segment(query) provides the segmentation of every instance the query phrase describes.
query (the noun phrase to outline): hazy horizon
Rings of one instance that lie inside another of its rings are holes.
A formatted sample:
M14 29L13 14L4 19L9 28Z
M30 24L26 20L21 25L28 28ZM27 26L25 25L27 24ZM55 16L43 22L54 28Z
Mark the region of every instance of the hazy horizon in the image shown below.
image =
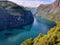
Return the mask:
M19 0L21 1L17 0L8 0L11 1L21 6L28 7L36 8L37 7L41 4L49 4L55 1L56 0Z

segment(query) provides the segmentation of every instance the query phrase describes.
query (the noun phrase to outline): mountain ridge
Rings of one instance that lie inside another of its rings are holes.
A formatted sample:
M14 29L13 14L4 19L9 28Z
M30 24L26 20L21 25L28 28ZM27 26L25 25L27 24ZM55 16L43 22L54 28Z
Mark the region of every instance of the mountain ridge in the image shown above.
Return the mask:
M60 0L56 0L56 1L50 4L41 4L37 9L36 14L38 14L38 16L41 16L49 20L52 20L58 22L60 20ZM37 15L36 16L37 16Z
M0 1L0 31L4 30L5 29L11 29L24 27L24 26L32 24L34 20L33 13L32 15L31 11L25 9L24 7L16 5L15 3L8 1Z

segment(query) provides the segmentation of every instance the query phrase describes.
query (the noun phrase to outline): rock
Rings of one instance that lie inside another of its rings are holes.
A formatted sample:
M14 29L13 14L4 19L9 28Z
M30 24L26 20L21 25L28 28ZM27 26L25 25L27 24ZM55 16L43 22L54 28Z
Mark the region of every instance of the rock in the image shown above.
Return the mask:
M15 3L6 1L0 1L0 30L3 29L9 29L10 27L10 29L23 27L24 26L32 24L34 20L32 13L28 10L27 11L24 7L16 5Z
M36 17L38 13L38 16L42 16L44 18L58 22L59 20L60 22L60 0L57 0L51 4L42 4L37 8L36 15Z

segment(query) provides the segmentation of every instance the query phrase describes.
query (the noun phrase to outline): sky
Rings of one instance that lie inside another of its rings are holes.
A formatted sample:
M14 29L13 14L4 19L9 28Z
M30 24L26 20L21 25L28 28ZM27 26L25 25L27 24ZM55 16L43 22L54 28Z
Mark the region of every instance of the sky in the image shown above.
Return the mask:
M56 0L8 0L11 1L21 6L28 7L37 7L41 5L39 4L49 4L55 1Z

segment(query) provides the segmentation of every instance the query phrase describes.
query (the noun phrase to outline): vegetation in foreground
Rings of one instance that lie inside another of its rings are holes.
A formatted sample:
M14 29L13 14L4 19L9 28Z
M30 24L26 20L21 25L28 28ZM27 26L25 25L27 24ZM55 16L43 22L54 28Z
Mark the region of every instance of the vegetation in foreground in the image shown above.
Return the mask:
M54 27L50 29L46 35L40 34L33 40L34 39L30 38L21 43L20 45L60 45L60 22L58 23L56 23L58 24Z

